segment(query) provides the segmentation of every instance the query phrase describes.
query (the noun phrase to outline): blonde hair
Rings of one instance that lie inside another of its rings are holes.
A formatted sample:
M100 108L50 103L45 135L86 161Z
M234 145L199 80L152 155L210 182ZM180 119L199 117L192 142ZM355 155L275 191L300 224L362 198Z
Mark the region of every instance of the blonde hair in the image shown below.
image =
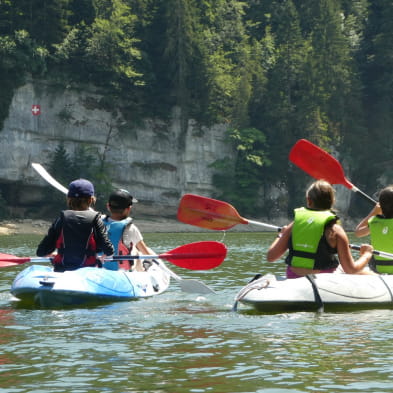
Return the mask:
M335 191L331 184L324 180L317 180L307 189L306 193L306 197L310 199L313 203L313 207L316 209L325 210L331 209L335 202Z

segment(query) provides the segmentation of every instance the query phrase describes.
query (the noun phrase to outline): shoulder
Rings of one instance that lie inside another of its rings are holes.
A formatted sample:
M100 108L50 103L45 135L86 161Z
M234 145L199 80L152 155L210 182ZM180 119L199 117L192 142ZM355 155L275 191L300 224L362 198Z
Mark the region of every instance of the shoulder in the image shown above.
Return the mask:
M87 210L85 211L84 212L85 216L94 220L94 221L98 221L102 223L101 217L102 215L101 213L94 210Z
M129 227L134 226L133 221L134 220L130 217L128 217L124 219L124 221L125 225Z
M338 238L345 240L349 239L348 238L347 234L343 227L340 224L336 223L332 226L332 230L337 237Z
M379 215L372 216L368 221L369 223L381 220L386 222L393 221L393 218L388 218L382 215L378 214Z
M102 214L92 209L87 209L89 210L65 210L61 212L61 216L68 217L80 216L81 217L90 218L94 219L95 218L100 218Z
M139 230L137 226L131 221L127 223L126 228L128 231L133 232L139 232Z
M89 222L93 223L93 225L104 226L104 223L102 219L102 214L99 212L92 210L85 210L87 211L83 211L84 218L85 216Z
M50 227L49 230L50 231L57 230L61 229L61 228L63 224L63 212L61 212L57 218L52 222Z

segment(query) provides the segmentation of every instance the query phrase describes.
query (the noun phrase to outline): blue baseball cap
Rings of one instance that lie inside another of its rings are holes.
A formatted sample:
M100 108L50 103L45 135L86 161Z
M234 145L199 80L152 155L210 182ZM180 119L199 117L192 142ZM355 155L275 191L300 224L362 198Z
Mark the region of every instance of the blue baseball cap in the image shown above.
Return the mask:
M94 192L95 193L93 184L89 181L85 179L78 179L76 180L75 180L69 184L68 192L67 196L70 197L76 198L81 197L87 197L94 196Z

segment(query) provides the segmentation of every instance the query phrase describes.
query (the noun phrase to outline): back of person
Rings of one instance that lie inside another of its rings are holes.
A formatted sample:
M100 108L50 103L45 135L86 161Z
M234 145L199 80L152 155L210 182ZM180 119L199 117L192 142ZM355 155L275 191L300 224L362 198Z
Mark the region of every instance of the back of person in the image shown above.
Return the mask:
M103 221L107 230L109 238L112 243L114 247L114 253L117 255L128 255L132 253L132 242L128 247L124 242L123 238L125 230L128 226L132 224L132 217L127 217L122 220L116 221L112 219L108 216L104 216ZM131 260L123 260L121 261L109 261L104 263L104 268L111 270L116 270L120 269L128 271L131 270L133 264Z
M367 216L362 219L355 229L355 236L360 237L370 235L371 243L375 249L381 251L389 253L393 253L393 184L382 189L379 194L378 202L373 208ZM373 255L370 266L373 271L380 273L393 274L393 259L386 258L378 255Z
M97 248L94 233L94 222L99 220L99 213L91 210L81 211L65 210L61 214L57 229L60 231L56 246L58 252L53 261L56 270L60 270L63 268L67 270L73 270L82 267L97 266L96 254Z
M369 270L364 268L372 257L372 246L364 244L360 247L360 258L355 262L350 252L348 236L342 226L338 224L338 218L332 210L335 200L335 194L332 185L323 180L317 180L310 185L306 192L307 207L296 209L294 220L283 228L271 245L267 253L267 261L272 262L280 258L289 250L286 260L287 265L286 278L297 278L310 274L334 272L339 263L346 274L370 274ZM339 256L337 261L336 254Z
M371 243L376 250L385 251L383 252L393 253L393 218L387 218L383 216L378 215L371 218L368 222L370 233ZM393 259L391 259L376 255L373 255L372 261L370 265L375 272L382 273L393 274Z
M295 209L295 217L289 244L289 252L285 262L292 267L311 269L314 270L323 270L336 269L339 263L336 257L337 250L330 246L326 238L325 231L327 227L331 227L337 221L337 217L331 210L316 210L302 207L304 208Z
M37 256L44 256L51 255L57 248L57 253L54 257L52 263L56 271L74 270L82 267L99 266L100 262L97 259L97 252L102 251L108 256L113 254L114 250L112 243L109 240L104 225L101 220L99 213L89 208L95 201L93 184L86 179L79 179L70 183L67 198L67 204L69 209L61 212L60 216L53 222L46 235L39 244L36 252Z
M121 189L116 189L109 196L107 204L107 208L110 214L103 218L105 224L106 224L109 235L113 244L118 249L119 253L124 251L124 254L143 255L152 254L152 252L144 242L143 237L136 225L132 223L130 216L129 218L133 204L138 202L127 190ZM130 261L130 266L132 270L141 271L145 271L142 260L138 259ZM123 262L123 266L120 262L117 268L126 269L128 268ZM115 264L111 264L112 268L116 269ZM105 263L105 267L110 266Z

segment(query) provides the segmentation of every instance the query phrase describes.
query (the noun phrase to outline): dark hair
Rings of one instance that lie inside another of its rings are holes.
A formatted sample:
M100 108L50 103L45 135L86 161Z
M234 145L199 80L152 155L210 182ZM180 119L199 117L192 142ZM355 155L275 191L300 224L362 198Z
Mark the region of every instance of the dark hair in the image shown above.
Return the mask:
M95 203L94 197L77 197L79 198L71 197L67 197L67 204L69 209L74 210L85 210L89 209L90 205Z
M383 215L387 218L393 218L393 185L390 185L381 190L379 196L379 201Z
M110 195L108 201L108 203L111 208L112 209L123 210L133 205L133 203L139 202L126 190L124 189L120 189L113 191Z
M306 196L308 198L313 202L313 206L315 209L326 210L331 209L334 204L335 200L335 191L331 184L324 180L317 180L307 189Z
M115 214L120 214L124 212L127 207L123 208L116 208L110 205L109 204L109 209L110 213Z

